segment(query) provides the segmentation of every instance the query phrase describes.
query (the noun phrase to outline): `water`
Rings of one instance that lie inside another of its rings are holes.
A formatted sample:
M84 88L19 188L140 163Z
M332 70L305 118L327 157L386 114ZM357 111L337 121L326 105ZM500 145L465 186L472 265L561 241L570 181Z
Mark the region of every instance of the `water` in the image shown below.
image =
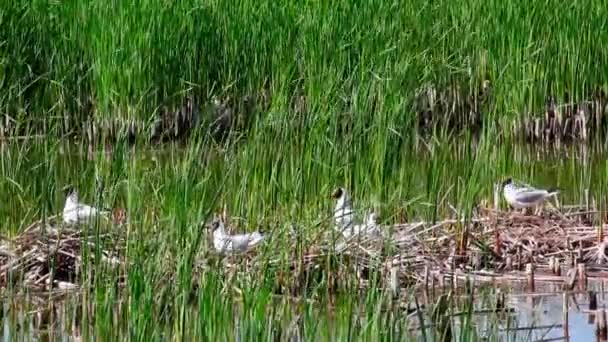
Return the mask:
M514 295L509 298L507 305L515 309L515 317L519 327L537 327L537 329L518 332L517 337L523 339L529 337L533 340L556 339L564 337L568 334L570 341L592 341L596 335L595 315L588 312L590 301L590 291L595 293L597 300L597 309L606 308L607 300L604 290L604 281L589 281L588 291L575 291L566 295L568 303L568 321L564 323L564 298L561 284L545 284L538 286L535 293L527 293L521 288L519 294L517 288L513 289Z
M310 164L308 173L320 177L297 178L298 171L276 163L274 154L258 154L250 160L235 151L236 161L223 158L217 150L194 155L180 147L164 147L159 150L125 148L121 153L107 154L101 151L91 154L78 145L48 145L3 147L1 154L3 178L0 182L0 233L7 235L15 234L38 218L60 212L65 198L60 190L64 184L75 183L89 202L128 207L135 224L154 219L162 223L161 228L146 235L166 241L166 255L182 252L190 239L189 230L198 227L197 220L208 203L213 188L225 174L229 176L227 188L232 189L222 197L242 214L260 212L271 217L297 211L296 219L316 218L331 205L327 198L319 194L319 190L328 188L341 181L327 175L333 171L320 160ZM541 187L560 185L562 203L580 203L584 198L584 190L589 189L593 198L601 207L606 186L606 159L603 153L580 148L546 151L525 147L497 147L487 156L477 156L475 152L455 146L450 151L424 151L399 162L395 170L383 170L386 186L380 189L374 186L381 182L367 168L366 161L355 161L352 179L364 179L368 182L352 181L359 184L355 194L361 206L373 203L389 213L413 198L420 197L420 201L407 204L410 217L426 217L435 189L440 193L439 200L444 199L443 208L448 213L446 202L458 206L469 199L467 191L473 186L477 187L471 199L492 199L492 184L508 175ZM514 309L514 313L475 315L475 324L481 337L494 325L498 325L498 334L519 340L540 340L564 337L562 290L553 286L539 284L535 294L527 295L525 289L509 283L506 287L508 307ZM595 337L594 317L585 312L589 303L586 292L575 294L569 309L568 331L571 341L589 341ZM3 314L3 341L11 340L16 336L33 335L36 330L34 315L24 304L19 314ZM73 336L75 310L71 306L60 315L65 321L50 322L55 327L54 334L63 338ZM605 307L606 303L602 282L590 281L588 289L597 292L598 307ZM141 262L147 268L143 278L163 271L159 267ZM503 331L515 327L545 327L541 329ZM437 183L429 172L432 167L440 170ZM193 158L195 167L184 166L183 159ZM226 164L245 160L233 170ZM263 169L259 174L248 170L253 167ZM373 175L360 176L366 170ZM294 200L294 193L302 196ZM5 313L9 310L5 302Z

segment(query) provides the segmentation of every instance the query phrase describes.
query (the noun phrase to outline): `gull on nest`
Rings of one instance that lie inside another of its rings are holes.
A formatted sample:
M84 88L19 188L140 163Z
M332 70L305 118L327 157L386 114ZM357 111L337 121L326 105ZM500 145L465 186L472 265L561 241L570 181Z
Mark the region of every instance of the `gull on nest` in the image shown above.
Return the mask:
M354 224L355 212L352 206L352 202L345 188L339 187L332 193L332 197L336 200L336 204L334 212L335 225L337 230L340 231L345 238L349 238L356 235L368 235L375 236L379 235L379 230L377 222L378 215L373 210L368 213L363 223L359 224Z
M101 210L83 203L79 202L79 197L76 189L72 186L68 186L65 188L66 192L66 199L63 211L63 219L64 223L72 225L72 224L76 224L89 222L95 218L96 216L108 214L110 210Z
M511 178L508 178L502 183L504 198L513 208L526 210L527 208L536 207L544 203L545 200L551 197L556 196L559 192L555 189L543 190L525 186L518 186L514 184Z
M378 215L373 210L367 213L365 222L341 229L336 226L336 228L341 234L344 239L335 245L335 252L340 253L347 249L351 242L359 240L364 240L368 238L375 239L382 237L382 233L378 224Z
M335 223L337 227L341 230L348 228L353 224L354 216L354 212L350 198L345 189L341 187L339 187L332 193L332 197L337 201L336 206L334 212Z
M215 250L221 253L225 253L244 252L259 245L263 241L265 236L260 230L252 233L238 234L231 235L226 233L223 219L215 218L211 225L211 227L213 234L213 246Z

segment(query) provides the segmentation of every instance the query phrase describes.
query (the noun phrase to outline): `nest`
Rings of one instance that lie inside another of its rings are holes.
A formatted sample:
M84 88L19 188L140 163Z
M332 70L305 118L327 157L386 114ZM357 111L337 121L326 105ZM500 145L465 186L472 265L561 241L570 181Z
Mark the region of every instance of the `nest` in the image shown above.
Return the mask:
M583 207L571 206L560 209L547 209L536 215L527 215L517 212L482 209L469 219L452 218L437 222L420 222L382 226L383 237L360 236L346 240L326 237L322 243L298 260L293 260L289 270L292 288L309 287L310 279L320 279L324 276L310 276L316 273L334 273L323 278L331 284L332 279L342 284L353 283L346 278L356 275L355 286L362 288L379 286L398 293L403 289L414 285L426 287L438 285L442 287L452 281L454 286L460 281L469 280L485 282L526 280L525 268L533 266L540 281L573 283L572 274L566 275L566 269L574 270L582 264L586 266L586 275L591 278L608 275L606 249L608 241L603 238L607 224L601 227L592 224L599 214ZM330 270L327 267L327 259L335 256L338 266Z
M109 233L98 233L93 229L87 229L79 227L69 227L57 222L56 217L52 217L45 220L38 221L31 225L21 234L10 240L0 240L0 289L13 285L18 288L23 288L31 290L68 290L77 289L82 279L83 268L85 264L90 267L86 272L93 272L100 262L112 267L122 264L121 253L125 245L125 241L119 237ZM83 253L83 248L87 248L89 253Z
M606 225L597 226L599 212L587 210L583 207L571 206L543 211L538 215L524 215L517 212L480 209L470 219L451 218L436 222L415 222L381 226L381 234L377 236L357 235L346 240L333 231L308 242L305 252L290 255L286 258L274 258L272 246L258 247L258 250L237 258L227 258L223 269L234 276L250 277L271 268L273 277L275 288L279 294L302 295L306 289L321 285L330 289L383 287L397 293L406 287L444 285L447 281L458 282L469 278L477 281L526 280L524 269L532 264L541 280L560 282L566 281L566 270L585 265L588 277L608 276L606 249L608 241L603 238ZM91 229L73 228L57 223L52 218L34 223L18 236L10 240L0 240L0 289L10 286L41 290L77 289L83 281L84 266L88 275L104 266L115 267L124 264L123 252L126 241L120 236L110 233L98 233ZM207 269L210 262L206 254L194 261L198 273ZM259 281L258 277L251 277L252 281ZM259 248L267 250L261 254Z

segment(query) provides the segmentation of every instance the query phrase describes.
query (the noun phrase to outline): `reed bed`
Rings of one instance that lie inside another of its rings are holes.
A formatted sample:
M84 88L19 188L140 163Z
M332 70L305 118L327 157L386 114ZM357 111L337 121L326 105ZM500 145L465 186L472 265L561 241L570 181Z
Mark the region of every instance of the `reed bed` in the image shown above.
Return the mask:
M527 215L517 212L480 209L469 219L451 218L435 222L415 222L382 226L382 236L374 237L356 236L346 239L329 231L307 248L307 253L286 262L267 253L262 256L255 252L221 256L214 252L200 254L195 261L195 271L200 275L208 269L212 255L221 257L223 267L228 273L259 274L271 269L278 272L273 287L281 293L287 288L290 295L301 295L303 287L310 286L311 274L329 271L325 265L329 257L336 258L340 266L335 274L328 274L335 289L353 280L349 276L356 274L356 288L365 289L378 286L397 294L402 290L404 294L412 286L427 288L438 285L442 288L451 281L456 289L459 281L489 282L529 280L530 267L537 271L536 280L544 282L562 282L572 287L574 269L579 277L581 265L585 265L584 278L605 277L608 273L607 245L603 237L607 224L597 226L593 222L598 213L578 206L567 206L561 211L554 209L542 211L539 215ZM0 245L1 284L38 290L51 289L76 289L80 286L79 275L83 268L84 243L94 270L97 262L112 267L129 267L124 262L125 239L117 233L101 233L97 230L84 230L67 227L51 218L33 224L20 234ZM454 229L461 225L465 229Z
M571 264L585 264L584 274L593 278L600 270L602 236L591 237L599 217L586 221L563 208L564 218L545 212L542 221L474 208L491 190L488 185L510 175L540 187L563 186L563 202L577 202L588 188L601 213L606 209L607 170L602 148L589 144L553 150L550 146L571 141L598 141L604 148L606 75L602 73L608 61L605 51L607 6L598 0L565 7L559 2L494 1L455 4L449 1L361 2L186 1L169 3L157 0L111 3L95 0L76 2L34 2L22 0L5 3L0 15L0 95L0 223L3 266L3 295L12 301L11 291L46 293L75 285L83 300L70 315L84 321L82 339L101 338L127 340L276 340L290 335L276 330L296 325L306 340L406 340L412 305L389 311L389 305L433 284L451 288L467 280L525 279L528 264L536 277L566 278ZM29 230L29 223L57 212L65 200L57 189L72 182L92 204L128 208L130 221L123 230L110 227L76 230L47 222ZM342 241L324 217L330 216L329 187L347 186L360 206L378 206L382 213L397 213L386 219L386 237ZM224 204L233 216L246 218L235 231L248 231L259 225L272 227L269 242L247 255L223 256L211 252L199 225L206 213ZM27 327L28 308L2 311L12 332ZM458 339L476 341L481 337L471 327ZM546 150L519 146L516 140L528 140ZM151 152L145 144L170 141ZM291 222L298 222L295 235L290 232ZM560 238L571 234L570 247ZM476 322L465 317L467 328Z
M432 334L435 339L444 340L471 335L469 320L473 317L513 312L514 304L506 305L504 295L498 292L488 300L476 293L471 285L517 282L537 284L539 288L547 284L559 284L565 292L572 290L575 282L585 291L588 280L605 278L608 273L604 252L606 247L602 234L608 225L594 225L599 213L582 206L563 206L558 209L546 209L536 215L478 207L471 218L449 218L434 222L422 221L381 226L382 236L344 239L330 228L318 237L301 256L288 259L273 256L272 246L266 245L245 253L223 255L212 251L198 251L192 269L192 285L189 302L195 302L215 278L218 270L226 280L216 291L233 296L235 302L246 301L248 289L265 283L273 299L308 305L320 304L318 296L311 296L315 286L325 288L334 296L355 291L365 297L378 290L389 298L386 310L396 310L406 318L408 335ZM80 322L71 322L75 328L65 329L66 310L63 303L85 298L87 292L95 289L86 281L93 273L119 273L108 285L116 288L119 293L129 288L127 276L133 266L125 259L127 220L104 233L99 229L86 229L64 226L57 216L33 223L14 238L1 240L0 248L1 286L3 292L28 294L37 318L37 329L34 335L38 336L54 324L72 334L82 328ZM567 317L564 325L492 327L494 334L520 334L524 331L548 331L559 328L567 332ZM289 336L302 334L302 326L293 327L293 322L281 328L281 335ZM180 281L178 273L164 272L161 276L169 283ZM535 292L533 284L525 296L555 296L555 293ZM165 299L160 293L157 300L162 308ZM95 319L95 310L91 308L90 319ZM54 323L53 315L61 318L60 323ZM456 230L455 226L463 226L465 230ZM359 316L368 309L360 308ZM195 279L207 279L200 283Z
M304 117L309 125L336 120L348 127L354 119L382 116L406 132L419 126L455 128L468 125L476 129L499 124L507 130L528 113L543 113L546 95L570 94L556 100L563 103L583 103L596 88L606 87L605 75L598 73L608 61L601 42L607 38L604 22L606 7L600 2L577 4L562 12L560 2L550 1L533 8L526 1L477 3L455 7L445 0L431 5L421 0L402 5L390 1L358 4L342 1L334 7L318 3L241 2L239 7L226 0L203 4L193 0L170 4L157 0L144 0L140 5L112 4L94 0L72 4L10 2L0 14L0 21L10 28L1 33L0 70L2 74L0 102L0 134L19 136L26 134L51 134L83 133L85 123L112 120L145 126L145 133L167 112L178 114L180 104L195 98L201 110L215 98L226 99L257 98L261 104L255 112L256 120L268 120L279 113L287 113L295 122ZM437 103L426 101L430 108L416 108L420 93L436 95ZM531 125L534 135L545 126ZM492 96L487 96L487 84L491 84Z

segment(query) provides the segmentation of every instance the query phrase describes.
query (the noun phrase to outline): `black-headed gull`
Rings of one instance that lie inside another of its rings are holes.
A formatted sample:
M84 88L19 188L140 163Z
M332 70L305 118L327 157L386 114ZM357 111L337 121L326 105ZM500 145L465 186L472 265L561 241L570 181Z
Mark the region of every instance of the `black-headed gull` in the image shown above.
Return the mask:
M524 209L538 206L543 203L546 199L556 195L560 192L554 189L547 190L537 189L530 187L519 187L514 184L511 178L508 178L502 183L504 196L505 200L515 209Z
M345 189L341 187L339 187L332 193L332 197L337 200L336 206L334 212L335 223L337 227L341 230L349 228L353 225L354 216L354 212L350 198Z
M263 232L258 231L251 233L230 235L226 233L223 220L216 218L211 225L211 228L213 232L213 245L216 251L223 253L244 252L256 246L262 242L264 238Z
M63 211L63 219L64 223L69 224L75 224L82 223L90 221L99 215L108 214L110 210L101 210L79 202L79 198L76 189L72 186L67 186L65 189L67 195Z

